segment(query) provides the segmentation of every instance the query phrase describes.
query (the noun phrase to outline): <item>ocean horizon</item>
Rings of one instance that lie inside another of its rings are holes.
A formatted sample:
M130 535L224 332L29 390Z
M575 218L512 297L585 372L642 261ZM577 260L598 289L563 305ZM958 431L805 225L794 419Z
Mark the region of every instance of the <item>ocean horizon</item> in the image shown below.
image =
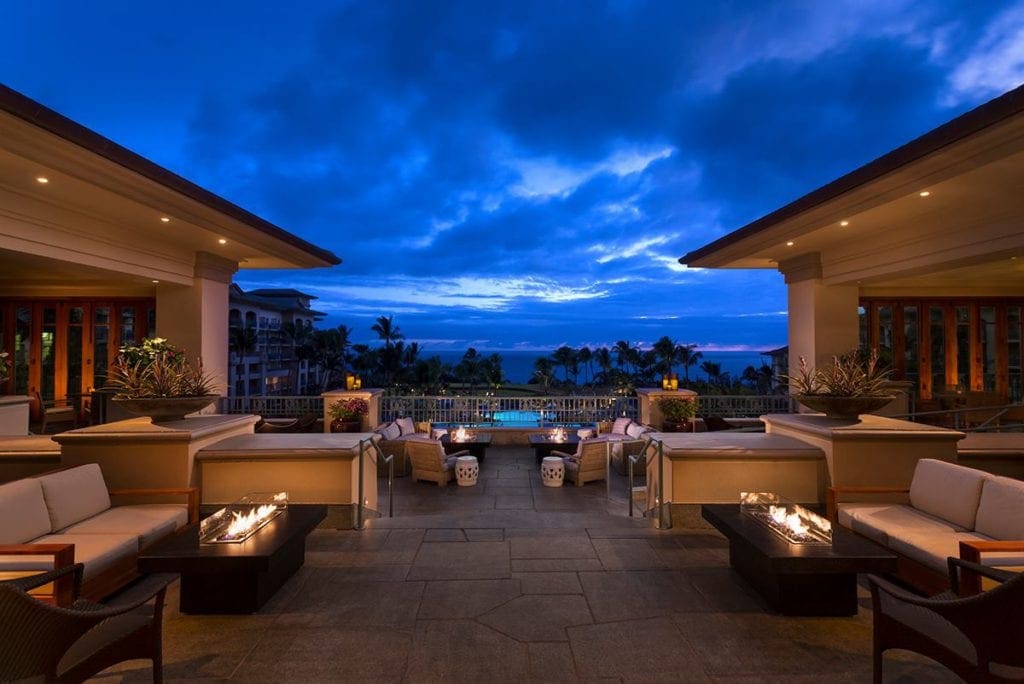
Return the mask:
M526 384L533 375L533 364L536 359L543 356L550 356L551 352L512 350L478 350L479 355L486 357L496 353L501 356L504 373L510 384ZM702 355L700 362L709 361L721 364L721 369L734 377L739 377L747 366L759 367L762 363L770 363L769 357L756 351L701 351ZM465 350L444 350L432 351L428 349L420 351L420 359L426 359L436 355L445 363L456 365L465 354ZM699 364L689 368L690 380L703 379L705 374L700 369ZM563 369L556 367L555 372L560 379L563 375ZM682 376L681 367L677 366L677 373ZM595 364L594 370L598 373L599 369Z

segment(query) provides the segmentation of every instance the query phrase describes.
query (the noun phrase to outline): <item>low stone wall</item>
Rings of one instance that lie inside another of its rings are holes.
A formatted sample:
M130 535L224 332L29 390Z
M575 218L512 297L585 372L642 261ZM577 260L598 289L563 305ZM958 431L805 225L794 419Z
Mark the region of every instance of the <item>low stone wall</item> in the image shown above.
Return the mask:
M48 435L2 435L0 439L0 483L21 479L59 468L61 464L61 447Z

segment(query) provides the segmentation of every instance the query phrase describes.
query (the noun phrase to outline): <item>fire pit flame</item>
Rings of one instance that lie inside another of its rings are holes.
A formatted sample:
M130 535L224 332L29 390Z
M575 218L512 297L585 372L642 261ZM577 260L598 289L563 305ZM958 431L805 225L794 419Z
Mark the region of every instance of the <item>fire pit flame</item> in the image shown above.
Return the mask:
M830 521L800 505L784 502L774 493L741 493L741 510L768 527L774 532L791 543L800 544L831 544L832 532Z
M550 437L551 441L558 442L565 442L567 438L567 434L564 427L558 427L551 432Z
M244 542L286 509L287 505L287 492L277 493L257 493L249 494L221 509L200 522L200 543L237 543Z

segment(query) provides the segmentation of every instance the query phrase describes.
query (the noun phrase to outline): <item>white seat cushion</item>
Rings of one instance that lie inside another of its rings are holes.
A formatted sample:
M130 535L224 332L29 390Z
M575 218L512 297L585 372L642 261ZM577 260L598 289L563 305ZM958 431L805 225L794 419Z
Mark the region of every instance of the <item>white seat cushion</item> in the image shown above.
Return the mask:
M61 534L136 534L139 538L139 547L143 548L183 527L187 522L188 514L187 507L183 505L166 504L135 505L117 506L62 530Z
M907 530L890 537L889 548L894 551L926 565L931 568L943 573L947 572L947 557L960 557L959 542L968 540L979 541L992 541L989 537L973 532L937 533ZM981 562L985 566L997 567L1018 568L1024 565L1024 552L982 553Z
M924 513L909 506L896 504L854 503L841 503L837 507L841 524L883 545L888 545L891 537L903 532L937 533L950 534L967 531L965 529L954 525L947 521Z
M53 531L58 531L110 508L111 504L106 485L98 464L88 464L37 477L42 488Z
M910 488L910 503L917 509L948 521L964 529L973 529L984 480L992 476L985 472L933 459L921 459L916 465Z
M139 552L138 536L133 534L56 534L41 536L30 543L43 544L75 544L75 562L85 563L83 578L87 580L106 569L118 561L135 555ZM2 556L0 560L0 571L52 570L52 556Z
M614 423L611 432L612 434L625 435L627 428L632 421L628 418L617 418Z
M985 481L982 492L974 528L978 532L998 540L1024 540L1024 482L1002 477L994 477Z
M31 478L0 485L0 544L20 544L52 532L51 522L41 486L37 479Z
M634 439L641 439L642 436L652 431L652 429L639 423L634 422L627 426L626 431L627 436Z

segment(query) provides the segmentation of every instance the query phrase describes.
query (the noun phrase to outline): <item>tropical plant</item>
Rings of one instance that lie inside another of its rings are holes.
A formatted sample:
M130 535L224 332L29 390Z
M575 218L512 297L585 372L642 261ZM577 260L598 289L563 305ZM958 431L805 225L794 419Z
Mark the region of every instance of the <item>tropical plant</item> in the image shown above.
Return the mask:
M5 382L9 379L10 376L11 360L8 352L4 351L0 353L0 383Z
M673 422L684 422L694 417L696 412L696 400L687 398L677 397L662 397L656 401L660 410L665 420Z
M847 397L879 397L888 395L885 385L892 370L880 370L877 351L872 350L865 358L856 349L838 356L833 356L831 364L823 368L809 368L805 357L801 356L798 375L782 375L796 395L809 395Z
M213 377L204 370L200 358L194 363L188 360L185 353L162 338L151 338L143 341L141 345L121 347L117 357L108 370L107 385L117 390L116 398L200 397L216 395L216 386Z
M689 368L698 364L703 355L700 351L696 351L698 345L690 344L682 344L676 347L676 359L683 366L684 380L688 384L690 380L689 375Z
M368 402L361 398L354 397L344 400L340 400L332 404L328 408L328 413L332 418L346 422L353 422L361 420L362 416L367 414L369 410Z

